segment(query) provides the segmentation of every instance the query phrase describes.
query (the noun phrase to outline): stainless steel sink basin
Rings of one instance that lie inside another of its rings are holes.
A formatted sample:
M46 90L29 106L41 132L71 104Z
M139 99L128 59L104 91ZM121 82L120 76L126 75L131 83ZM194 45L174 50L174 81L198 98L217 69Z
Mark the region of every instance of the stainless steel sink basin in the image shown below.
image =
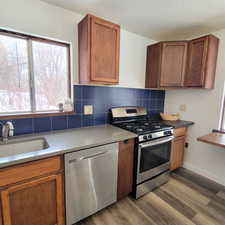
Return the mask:
M15 141L17 140L10 141L6 144L0 144L0 157L7 157L22 154L26 153L33 152L46 149L49 147L48 144L44 138L40 138L36 139L27 140L21 141L23 140Z

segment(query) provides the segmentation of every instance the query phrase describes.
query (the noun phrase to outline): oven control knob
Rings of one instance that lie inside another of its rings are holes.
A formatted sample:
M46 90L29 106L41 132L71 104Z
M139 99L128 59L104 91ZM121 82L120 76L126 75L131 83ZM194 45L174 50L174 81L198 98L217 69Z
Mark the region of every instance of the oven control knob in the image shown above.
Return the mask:
M149 138L145 135L144 137L143 135L143 139L146 140Z
M152 135L150 133L148 136L148 139L152 139Z
M171 135L172 134L171 131L166 131L165 130L164 135Z

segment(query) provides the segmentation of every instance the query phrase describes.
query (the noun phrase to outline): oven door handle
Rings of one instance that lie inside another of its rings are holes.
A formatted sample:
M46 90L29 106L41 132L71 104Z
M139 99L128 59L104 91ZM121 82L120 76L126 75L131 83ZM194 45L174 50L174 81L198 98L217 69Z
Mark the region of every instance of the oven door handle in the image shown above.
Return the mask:
M154 146L165 143L172 141L174 138L175 137L172 136L168 137L162 138L155 140L151 141L140 144L138 145L142 148L146 148L147 147Z

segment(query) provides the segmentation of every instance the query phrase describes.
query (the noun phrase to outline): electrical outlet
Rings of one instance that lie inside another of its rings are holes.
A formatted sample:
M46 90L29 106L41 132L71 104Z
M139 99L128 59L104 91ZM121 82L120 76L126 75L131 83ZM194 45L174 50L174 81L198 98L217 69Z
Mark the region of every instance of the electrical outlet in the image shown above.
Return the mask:
M87 115L92 115L93 113L93 106L91 105L84 105L84 114Z
M186 104L182 104L179 106L179 110L183 112L186 112L187 109Z

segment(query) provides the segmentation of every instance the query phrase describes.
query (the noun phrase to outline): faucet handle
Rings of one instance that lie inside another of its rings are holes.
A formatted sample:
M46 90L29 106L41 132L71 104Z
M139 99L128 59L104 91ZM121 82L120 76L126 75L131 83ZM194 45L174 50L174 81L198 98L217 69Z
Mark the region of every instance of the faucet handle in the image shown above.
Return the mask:
M10 121L8 121L4 124L8 126L9 126L10 129L14 129L14 126L12 122Z
M11 121L7 121L5 125L8 126L9 129L8 134L9 136L13 136L14 134L14 126L12 122Z

